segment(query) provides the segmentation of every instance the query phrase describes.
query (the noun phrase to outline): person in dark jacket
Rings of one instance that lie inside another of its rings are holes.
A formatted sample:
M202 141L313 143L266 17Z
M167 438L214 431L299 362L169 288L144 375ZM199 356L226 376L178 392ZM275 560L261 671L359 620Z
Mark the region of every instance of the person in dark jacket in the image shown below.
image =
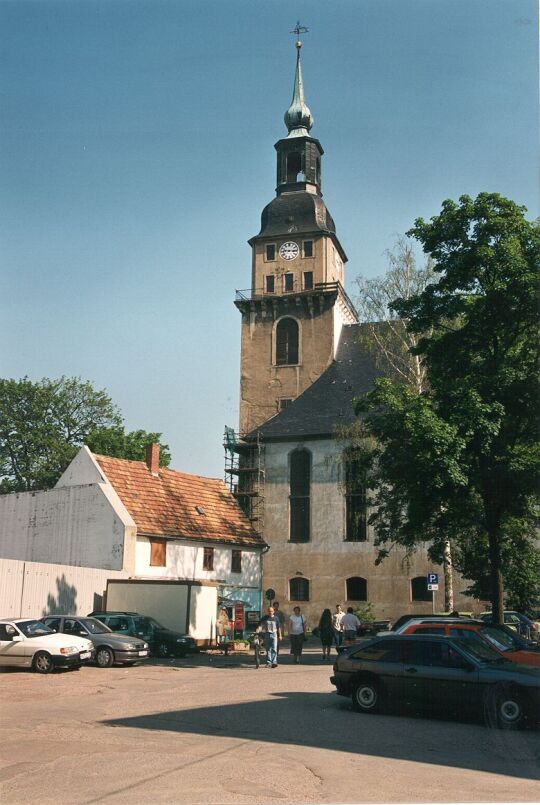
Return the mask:
M321 641L322 648L323 660L330 660L330 652L334 637L334 630L332 620L332 615L330 609L326 607L321 616L319 622L319 637Z

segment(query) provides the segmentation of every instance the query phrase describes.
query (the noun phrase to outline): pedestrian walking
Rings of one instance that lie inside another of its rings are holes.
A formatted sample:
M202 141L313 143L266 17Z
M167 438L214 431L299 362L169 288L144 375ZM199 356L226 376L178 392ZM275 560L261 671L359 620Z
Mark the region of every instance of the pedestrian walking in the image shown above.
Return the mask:
M340 604L337 604L335 608L336 610L332 617L332 623L334 635L334 639L336 647L336 650L339 654L339 649L343 643L343 630L342 621L344 613Z
M334 632L332 614L329 608L325 608L319 621L319 637L321 642L323 659L324 660L330 659L330 653L332 644L334 637Z
M218 615L216 623L217 627L217 641L218 645L221 645L227 641L227 633L230 628L230 622L229 617L227 611L224 607L221 607Z
M343 615L341 622L343 630L344 645L352 645L356 640L358 629L360 625L360 621L354 613L352 607L348 607L346 614Z
M305 620L298 605L293 609L293 613L290 617L289 622L289 634L291 649L291 654L293 655L295 663L299 663L305 639L305 633L306 629Z
M280 608L280 605L278 601L274 601L273 605L274 609L274 615L278 618L280 625L281 637L278 642L278 647L277 651L279 655L281 643L285 636L285 616L283 612Z
M262 618L257 629L263 632L267 654L267 667L276 668L278 664L278 655L277 651L278 647L278 641L282 638L279 620L275 614L274 608L270 605L267 610L267 614Z

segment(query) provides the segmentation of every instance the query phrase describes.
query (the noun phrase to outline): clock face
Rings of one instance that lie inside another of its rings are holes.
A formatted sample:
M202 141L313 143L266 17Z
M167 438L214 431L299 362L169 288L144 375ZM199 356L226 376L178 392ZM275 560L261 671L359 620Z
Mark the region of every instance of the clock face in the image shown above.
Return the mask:
M289 261L295 259L299 254L299 248L298 244L292 241L290 241L281 245L279 252L280 257L285 260Z

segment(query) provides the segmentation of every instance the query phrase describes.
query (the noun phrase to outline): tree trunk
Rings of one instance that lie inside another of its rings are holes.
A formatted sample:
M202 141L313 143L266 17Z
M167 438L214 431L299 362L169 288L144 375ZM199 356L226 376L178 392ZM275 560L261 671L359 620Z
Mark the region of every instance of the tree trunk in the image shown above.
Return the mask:
M491 586L491 600L493 617L494 623L503 624L504 620L503 612L504 604L503 578L501 565L500 542L500 534L498 524L490 522L488 526L489 554Z
M452 612L454 608L453 571L451 546L450 542L447 538L444 543L443 563L445 592L445 612Z

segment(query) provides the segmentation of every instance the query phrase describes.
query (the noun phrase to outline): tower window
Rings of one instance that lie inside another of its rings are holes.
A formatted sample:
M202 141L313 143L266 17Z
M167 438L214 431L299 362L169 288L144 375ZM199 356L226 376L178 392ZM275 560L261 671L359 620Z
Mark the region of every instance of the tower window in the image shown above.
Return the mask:
M286 181L290 183L297 182L299 176L302 172L302 156L300 152L292 152L287 155L287 174Z
M310 538L310 498L311 476L311 453L305 449L297 449L292 452L290 458L290 495L289 499L290 509L290 542L308 542Z
M346 580L346 600L351 601L367 601L367 584L366 579L359 577L351 577Z
M205 547L203 550L203 569L211 572L214 568L214 548L210 547Z
M350 541L367 541L367 521L366 502L365 475L361 458L352 448L344 452L345 487L346 527L345 540Z
M276 365L294 365L298 364L299 352L299 327L297 322L291 318L284 318L279 321L276 328Z
M276 258L276 245L274 244L267 244L266 247L266 260L269 261L274 261Z
M284 275L284 291L287 292L292 292L294 288L294 276L292 273L288 273Z
M419 576L411 579L411 600L424 602L427 601L432 601L432 592L427 589L427 576Z
M309 580L302 577L296 577L289 580L289 597L291 601L303 601L301 602L309 601Z
M309 271L310 272L304 272L303 277L304 281L303 282L303 286L305 290L308 290L313 289L313 272Z
M275 279L274 275L267 275L265 278L265 289L266 293L274 293L275 291Z
M312 240L308 240L303 242L303 255L305 258L309 258L313 257L313 242Z

